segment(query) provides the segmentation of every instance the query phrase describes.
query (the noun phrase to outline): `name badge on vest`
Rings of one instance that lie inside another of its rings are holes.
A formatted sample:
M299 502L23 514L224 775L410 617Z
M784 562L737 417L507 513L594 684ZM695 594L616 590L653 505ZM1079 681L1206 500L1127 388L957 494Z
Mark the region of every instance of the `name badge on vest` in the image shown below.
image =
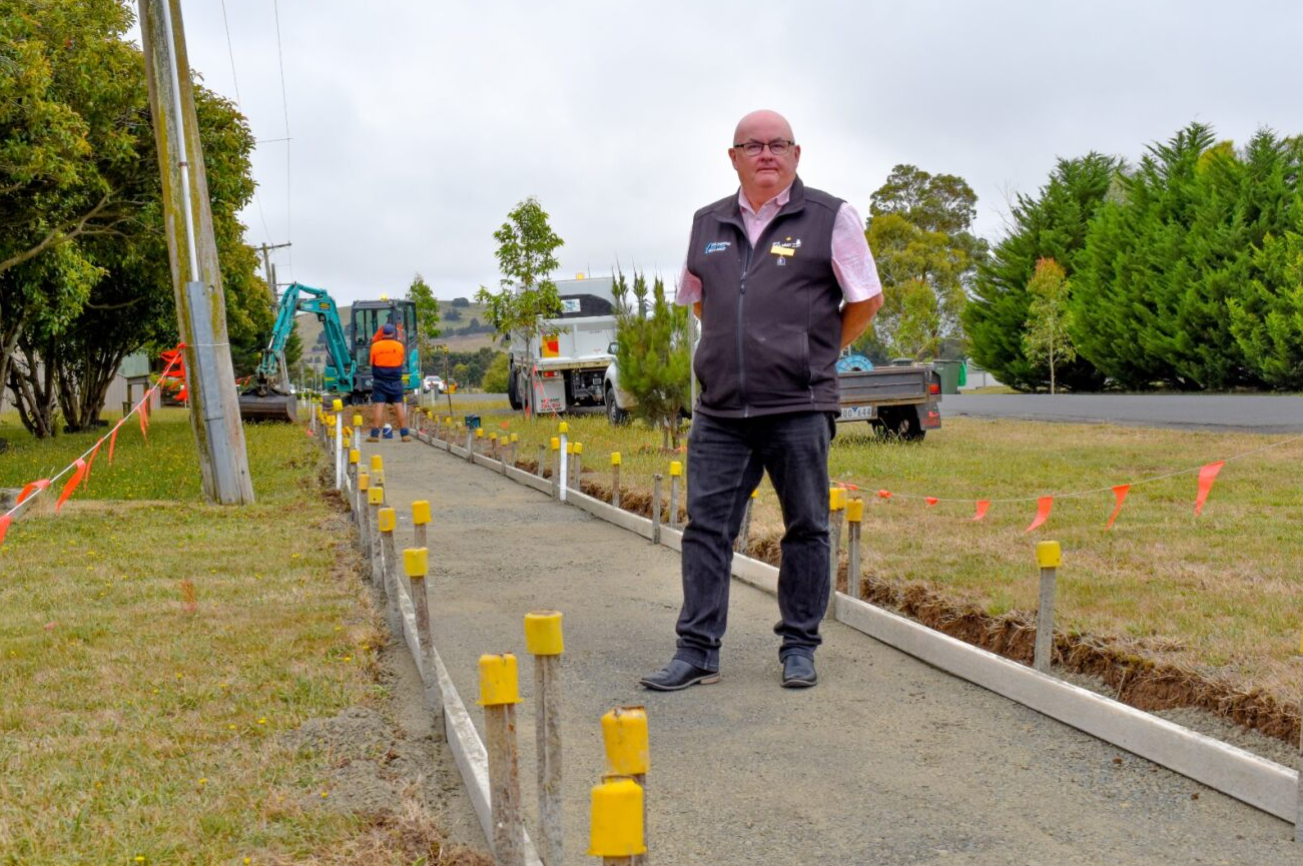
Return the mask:
M800 239L793 240L789 237L782 241L777 241L773 243L770 250L770 254L776 256L776 265L785 267L787 258L794 256L801 245Z

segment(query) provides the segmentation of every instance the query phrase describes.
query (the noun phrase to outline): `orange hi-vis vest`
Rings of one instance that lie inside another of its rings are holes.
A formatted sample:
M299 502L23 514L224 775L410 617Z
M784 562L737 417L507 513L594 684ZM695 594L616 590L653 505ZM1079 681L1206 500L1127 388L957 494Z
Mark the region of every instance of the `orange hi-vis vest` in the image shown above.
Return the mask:
M371 344L370 353L370 361L373 368L380 368L401 369L403 365L405 356L405 349L402 343L395 339L383 338Z

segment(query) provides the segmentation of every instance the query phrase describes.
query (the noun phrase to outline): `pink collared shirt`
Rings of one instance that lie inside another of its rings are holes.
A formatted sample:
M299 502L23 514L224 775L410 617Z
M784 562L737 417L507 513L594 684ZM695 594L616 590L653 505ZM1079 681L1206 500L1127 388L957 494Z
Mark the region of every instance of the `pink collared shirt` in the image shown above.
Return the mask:
M869 248L860 216L849 203L843 202L836 216L831 239L832 268L847 303L863 302L883 292L876 266ZM757 213L740 189L738 195L741 214L750 242L754 245L765 228L789 200L791 185L762 205ZM681 273L676 299L677 305L688 306L702 299L702 283L699 277L689 271L685 260Z

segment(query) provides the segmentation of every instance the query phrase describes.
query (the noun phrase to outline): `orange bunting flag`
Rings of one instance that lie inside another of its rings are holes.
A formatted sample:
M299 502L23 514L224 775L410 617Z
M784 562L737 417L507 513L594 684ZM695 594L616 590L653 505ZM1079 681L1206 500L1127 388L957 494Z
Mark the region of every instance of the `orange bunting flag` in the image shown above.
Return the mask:
M113 429L110 435L109 464L112 465L114 457L115 444L117 435L122 424L121 420Z
M75 462L75 469L70 479L64 486L56 503L55 512L58 513L65 503L82 481L87 471L87 465L85 461L79 458Z
M6 534L10 525L12 522L12 516L5 514L7 515L0 515L0 545L2 545Z
M935 506L939 502L938 498L929 496L925 498L926 506L929 507Z
M1121 510L1130 488L1130 484L1116 485L1112 489L1116 498L1116 505L1107 522L1106 530L1111 530Z
M1200 468L1198 478L1198 489L1194 512L1196 517L1200 515L1215 480L1225 461L1218 461L1204 465Z
M30 497L49 486L51 482L50 479L41 479L29 483L22 489L16 501L15 505L20 505Z
M147 406L152 390L147 392L138 407L138 412L140 427L142 434L142 438L147 441L147 428L148 424L147 411Z
M306 437L311 438L313 434L312 434L311 430L305 427L303 431L304 432Z
M892 493L885 489L880 489L877 493L878 497L885 500L892 498Z
M1052 508L1053 500L1053 496L1044 496L1037 499L1037 512L1035 518L1023 532L1028 533L1045 523L1049 516Z
M975 516L971 520L975 522L982 520L986 515L990 505L990 501L986 500L978 500L976 504Z

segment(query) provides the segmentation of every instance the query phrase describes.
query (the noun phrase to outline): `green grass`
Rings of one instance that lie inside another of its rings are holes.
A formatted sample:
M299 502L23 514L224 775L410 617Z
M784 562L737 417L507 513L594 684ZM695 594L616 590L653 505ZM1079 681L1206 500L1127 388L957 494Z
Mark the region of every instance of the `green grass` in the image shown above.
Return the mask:
M1112 532L1104 528L1115 501L1108 487L1241 454L1290 437L1194 432L1128 427L954 418L919 444L884 443L863 424L844 425L833 444L829 469L833 480L858 486L866 501L863 548L866 572L875 579L898 584L920 582L957 602L971 603L992 614L1035 611L1038 581L1034 543L1051 538L1064 545L1056 614L1060 629L1116 638L1152 659L1178 664L1249 687L1262 687L1291 703L1302 684L1296 659L1303 619L1303 533L1303 498L1298 467L1303 455L1302 440L1225 464L1201 517L1192 515L1197 485L1193 473L1133 488ZM622 452L622 486L650 490L653 471L668 475L669 461L686 457L660 450L661 436L638 425L613 429L602 416L569 417L572 440L583 442L585 475L609 482L609 452ZM556 421L484 414L485 428L500 431L502 422L520 435L519 459L536 459L538 445L556 433ZM1036 513L1035 496L1103 488L1104 492L1078 498L1057 498L1048 524L1029 534L1023 532ZM753 532L779 534L783 525L768 481L762 487ZM975 499L1033 499L992 505L985 521L973 522ZM959 500L926 507L922 496ZM888 501L875 496L879 488L898 494Z
M258 504L242 508L211 506L201 500L193 441L183 411L161 411L144 446L135 425L122 430L113 467L101 453L88 491L79 492L59 516L45 503L12 525L0 558L0 863L237 863L275 857L307 857L362 832L358 819L303 805L324 792L322 766L278 746L276 736L308 719L381 698L374 675L377 632L357 581L338 567L336 546L347 524L321 495L313 479L323 460L298 426L249 427L248 445ZM0 459L0 487L47 476L89 445L94 436L64 436L49 444L25 441L6 425L12 449ZM185 581L194 585L194 607L188 610Z

